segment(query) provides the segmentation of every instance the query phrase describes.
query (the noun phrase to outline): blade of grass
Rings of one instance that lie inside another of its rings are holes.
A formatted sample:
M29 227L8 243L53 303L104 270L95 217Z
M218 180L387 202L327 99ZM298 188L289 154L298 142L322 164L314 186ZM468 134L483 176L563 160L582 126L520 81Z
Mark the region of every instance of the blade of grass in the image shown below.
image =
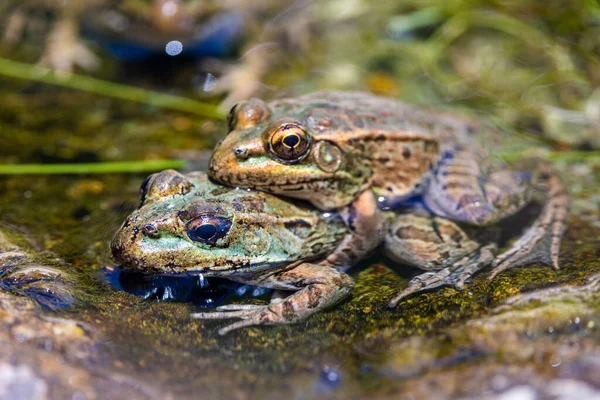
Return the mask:
M68 174L96 174L119 173L133 173L158 171L166 169L180 169L186 167L186 162L181 160L146 160L144 161L131 161L115 162L56 164L0 164L0 175L45 175Z
M71 73L67 74L58 74L51 69L6 59L0 57L0 75L13 78L34 81L68 88L129 101L137 102L162 108L186 112L213 119L224 119L225 115L220 111L217 105L200 102L192 99L151 91Z

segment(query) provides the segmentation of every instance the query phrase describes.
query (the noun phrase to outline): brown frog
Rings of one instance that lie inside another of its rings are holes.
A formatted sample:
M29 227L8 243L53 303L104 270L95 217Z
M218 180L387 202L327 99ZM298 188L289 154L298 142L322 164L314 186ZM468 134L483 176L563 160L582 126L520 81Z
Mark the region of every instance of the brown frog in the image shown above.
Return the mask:
M559 179L547 164L540 162L531 173L513 171L505 164L492 158L475 140L474 133L485 127L481 122L454 115L437 113L393 100L359 92L318 92L295 98L277 100L268 104L258 99L238 103L230 112L228 123L229 133L214 150L210 164L210 174L213 179L228 185L251 188L309 201L321 210L338 209L358 201L362 205L352 220L352 228L343 246L327 258L333 265L361 258L374 231L373 219L384 209L418 204L434 216L474 226L489 227L514 214L537 197L541 197L545 206L539 218L509 250L495 259L493 276L504 269L537 261L545 262L557 269L560 242L565 229L568 210L568 197ZM441 267L439 274L429 275L423 282L423 286L439 281L448 271ZM461 278L461 282L473 272L469 269Z

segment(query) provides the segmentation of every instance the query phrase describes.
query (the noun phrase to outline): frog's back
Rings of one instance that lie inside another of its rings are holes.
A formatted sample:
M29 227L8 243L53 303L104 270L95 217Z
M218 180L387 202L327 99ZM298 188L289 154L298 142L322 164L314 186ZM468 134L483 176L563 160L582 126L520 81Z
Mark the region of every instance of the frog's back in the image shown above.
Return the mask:
M377 96L362 92L343 92L327 91L314 93L294 98L275 101L270 104L274 116L282 116L295 118L310 129L316 141L329 141L340 147L345 154L351 154L362 160L371 171L369 185L377 194L388 202L393 203L418 191L445 151L460 144L468 146L476 123L464 117L436 112L400 102L396 100Z
M415 138L422 138L440 141L467 141L477 122L462 116L443 113L400 102L394 99L377 96L364 92L321 91L297 97L273 101L269 104L274 116L295 117L313 130L317 138L325 140L367 140L384 134L389 139L408 140Z

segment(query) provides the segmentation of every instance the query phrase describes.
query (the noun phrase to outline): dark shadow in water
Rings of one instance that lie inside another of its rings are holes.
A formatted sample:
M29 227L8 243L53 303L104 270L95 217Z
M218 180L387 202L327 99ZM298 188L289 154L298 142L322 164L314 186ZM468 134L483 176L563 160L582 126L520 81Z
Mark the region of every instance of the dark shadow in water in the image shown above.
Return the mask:
M146 300L165 301L190 302L201 308L212 308L221 305L246 299L257 298L267 301L272 290L255 286L246 285L219 278L205 278L201 276L175 276L161 275L149 276L141 273L125 272L116 268L105 271L105 278L113 288L137 296L142 297Z

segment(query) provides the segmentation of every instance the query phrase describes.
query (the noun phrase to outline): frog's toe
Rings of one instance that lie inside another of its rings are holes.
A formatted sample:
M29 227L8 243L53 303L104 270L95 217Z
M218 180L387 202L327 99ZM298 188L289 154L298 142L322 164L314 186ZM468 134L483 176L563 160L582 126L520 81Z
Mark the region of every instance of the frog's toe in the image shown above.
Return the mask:
M253 313L255 310L239 310L235 311L223 311L200 313L196 313L190 314L191 318L198 319L223 319L240 318L244 318Z
M250 310L254 311L259 309L263 309L265 307L264 305L250 304L228 304L230 305L225 305L217 307L216 310L219 311L235 311Z
M218 307L216 312L196 313L190 315L195 319L217 319L215 320L225 319L240 318L241 320L220 329L218 334L224 335L234 330L249 326L260 325L270 325L278 323L281 318L277 318L278 316L270 310L268 305L238 304L236 305L232 304Z
M508 269L538 262L551 266L555 269L559 269L559 263L558 259L560 250L560 244L564 233L566 229L566 220L568 213L568 200L564 197L556 197L553 201L546 205L540 217L507 251L499 255L493 262L494 269L488 278L492 279L500 273Z
M238 321L225 327L218 330L219 335L223 336L227 334L232 331L243 328L257 325L261 325L261 322L259 320L251 319L244 319L240 321Z
M449 267L437 272L427 272L417 276L410 281L407 288L398 294L388 303L388 307L393 308L403 299L415 293L434 288L440 285L442 281L446 278L449 273Z

